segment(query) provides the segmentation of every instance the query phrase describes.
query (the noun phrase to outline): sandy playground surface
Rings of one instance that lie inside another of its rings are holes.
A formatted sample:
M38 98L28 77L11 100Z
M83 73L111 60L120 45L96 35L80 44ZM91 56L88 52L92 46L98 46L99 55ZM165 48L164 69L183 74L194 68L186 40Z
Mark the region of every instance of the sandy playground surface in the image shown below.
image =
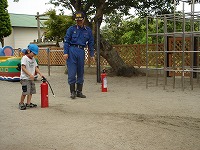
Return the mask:
M60 67L56 68L51 67L51 76L47 76L47 71L46 67L39 68L47 78L53 89L56 96L54 99L49 88L49 108L41 108L40 91L41 80L36 81L37 94L33 95L32 102L38 104L38 107L20 111L18 107L21 91L21 87L19 82L14 82L0 81L0 91L1 95L0 102L0 149L3 150L200 150L200 86L195 84L193 90L190 89L189 80L185 84L186 88L183 92L177 79L176 89L173 89L171 83L163 90L163 82L160 78L159 86L155 86L155 78L149 78L149 88L146 90L146 77L133 77L129 78L121 77L108 77L108 92L101 93L101 84L96 82L96 75L85 73L84 94L88 97L85 99L79 99L71 100L69 96L69 87L67 84L67 75L64 74L64 68Z

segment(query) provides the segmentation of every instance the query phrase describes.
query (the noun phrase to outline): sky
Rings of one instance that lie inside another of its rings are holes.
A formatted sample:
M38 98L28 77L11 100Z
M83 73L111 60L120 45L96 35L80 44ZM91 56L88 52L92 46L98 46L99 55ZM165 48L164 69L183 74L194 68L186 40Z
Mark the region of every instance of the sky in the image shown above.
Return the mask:
M13 0L7 0L8 2L8 11L9 13L22 14L36 15L38 11L40 15L52 8L53 10L54 8L55 10L54 5L49 4L45 4L49 2L49 0L19 0L19 2L13 2ZM191 6L185 5L185 12L190 12L191 10ZM199 11L200 9L200 4L195 4L195 11ZM182 2L178 8L177 6L177 10L182 11L183 9ZM70 15L70 11L65 10L65 14L68 15ZM56 9L57 11L58 9L58 8Z
M19 0L19 2L13 2L13 0L7 0L8 2L8 6L9 4L8 9L7 7L9 13L22 14L36 15L38 11L40 15L44 13L50 9L54 9L58 10L58 8L54 8L54 5L49 4L45 4L49 2L49 0ZM70 11L66 11L66 15L69 15L70 13Z

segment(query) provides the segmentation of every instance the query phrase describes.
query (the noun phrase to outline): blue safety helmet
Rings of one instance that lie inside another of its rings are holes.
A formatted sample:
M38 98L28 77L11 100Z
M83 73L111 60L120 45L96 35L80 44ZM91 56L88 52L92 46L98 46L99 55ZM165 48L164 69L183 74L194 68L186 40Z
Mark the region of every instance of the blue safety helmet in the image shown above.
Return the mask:
M29 50L35 54L37 55L39 50L39 47L35 44L29 44L28 46L28 50Z
M23 49L20 51L24 54L26 54L27 49Z

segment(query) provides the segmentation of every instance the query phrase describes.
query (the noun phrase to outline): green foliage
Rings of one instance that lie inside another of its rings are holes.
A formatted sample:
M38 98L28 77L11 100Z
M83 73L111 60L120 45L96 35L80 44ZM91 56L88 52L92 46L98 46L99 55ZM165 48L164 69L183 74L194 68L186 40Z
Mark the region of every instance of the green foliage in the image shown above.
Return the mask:
M1 0L0 3L0 41L2 44L3 46L3 38L8 36L10 35L12 31L10 19L9 14L7 10L8 4L7 0Z
M159 38L156 38L156 36L149 36L148 38L148 42L151 43L163 43L164 41L164 32L170 33L177 32L182 32L183 30L183 20L179 19L175 20L171 19L168 19L166 23L166 27L164 27L164 17L152 18L148 18L148 23L147 22L147 18L136 18L132 17L127 20L128 19L123 19L121 18L123 17L118 14L114 14L107 16L105 20L106 24L101 30L102 35L109 43L114 44L146 44L147 27L147 23L148 25L148 34L153 34L158 33L162 35L157 37ZM192 27L193 27L193 23L192 25L189 19L185 24L185 32L190 32ZM196 21L194 24L194 31L198 31L198 24ZM183 18L182 14L177 12L177 17ZM167 29L166 31L163 29Z
M169 0L151 0L153 1L145 0L95 0L97 1L91 0L78 0L74 1L70 0L49 0L50 3L56 6L61 6L72 11L73 14L76 11L82 11L87 15L86 19L87 25L95 25L97 21L102 22L103 20L106 22L106 26L102 28L101 32L103 37L107 39L111 44L131 44L146 43L146 19L140 17L149 16L153 16L156 14L164 14L172 12L174 6L173 1ZM65 32L63 32L64 28L66 29L68 27L63 23L63 18L60 16L55 18L55 13L50 15L51 20L48 21L47 26L47 37L57 37L57 39L63 39ZM123 20L123 16L130 16L129 12L130 8L134 8L137 16L142 19L136 18L129 18L129 20ZM151 28L155 31L156 28L155 23L150 24L150 28ZM163 30L162 26L159 30ZM163 21L160 21L161 26Z
M49 0L49 3L71 10L73 14L76 11L81 11L87 14L86 19L86 25L92 26L94 27L97 22L102 23L104 17L108 25L103 28L103 33L105 38L109 39L111 44L118 43L120 44L125 43L140 43L145 41L144 34L145 27L141 20L137 20L137 22L126 22L122 20L124 16L128 16L130 8L135 8L135 13L139 16L145 16L150 15L167 13L173 10L173 2L170 0L151 0L153 1L145 0L88 0ZM55 17L55 11L53 14L51 11L50 20L46 23L47 27L47 34L45 34L49 37L55 37L60 40L64 36L65 32L63 32L64 28L66 29L68 25L64 25L62 16ZM69 21L69 25L70 23L73 21ZM68 23L68 21L65 22ZM14 0L17 1L19 0Z
M108 40L111 44L144 44L146 41L146 20L144 19L136 18L132 18L129 20L118 20L117 24L114 22L106 23L105 27L102 28L101 32L102 36ZM114 15L110 17L114 19Z
M43 23L46 25L45 31L45 35L47 39L55 39L57 41L62 41L66 33L67 28L71 26L73 23L74 25L74 21L72 20L72 16L66 16L62 14L56 15L56 11L55 10L51 10L47 12L46 15L48 15L50 19L49 19Z
M101 29L101 33L104 38L108 41L111 43L109 44L121 43L120 39L123 34L124 30L121 25L123 20L122 21L123 16L122 14L114 12L115 13L106 16L105 19L106 25Z
M135 8L137 15L142 16L152 15L157 14L162 14L171 12L172 9L173 11L173 1L169 0L119 0L72 0L50 0L50 3L55 5L56 6L61 6L64 8L71 10L72 12L77 11L82 11L87 14L88 17L92 20L103 19L103 15L108 15L114 13L121 13L126 16L129 15L129 9L131 8Z

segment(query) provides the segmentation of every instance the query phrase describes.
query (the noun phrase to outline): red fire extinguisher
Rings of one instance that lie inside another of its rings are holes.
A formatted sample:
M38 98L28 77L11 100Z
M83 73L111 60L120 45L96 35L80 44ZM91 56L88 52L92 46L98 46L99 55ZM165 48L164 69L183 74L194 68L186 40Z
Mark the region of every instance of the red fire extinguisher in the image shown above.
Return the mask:
M107 77L105 69L104 68L101 74L102 90L102 92L107 92Z
M43 77L41 81L42 81L41 86L41 107L44 108L49 106L48 101L48 86L46 78Z

